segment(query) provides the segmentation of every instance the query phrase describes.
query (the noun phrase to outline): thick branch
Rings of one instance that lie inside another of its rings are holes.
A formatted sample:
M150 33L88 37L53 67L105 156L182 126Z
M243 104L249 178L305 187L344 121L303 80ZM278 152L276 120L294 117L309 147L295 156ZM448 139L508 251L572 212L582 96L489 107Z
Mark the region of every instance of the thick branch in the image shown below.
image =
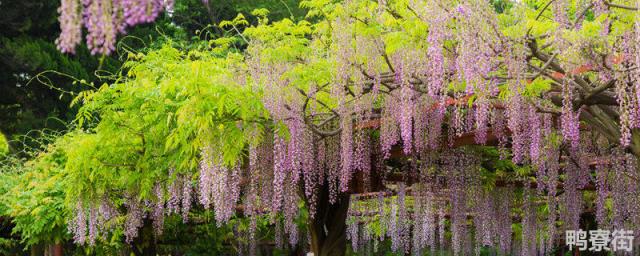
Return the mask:
M629 10L635 11L639 10L639 8L628 6L623 5L619 4L615 4L608 1L605 1L604 4L611 8L617 8Z
M615 85L615 81L616 80L612 79L607 82L596 87L591 90L580 100L578 100L577 104L574 106L579 107L584 104L596 103L598 102L593 100L602 93L611 88ZM614 105L615 103L615 99L613 99L614 101Z

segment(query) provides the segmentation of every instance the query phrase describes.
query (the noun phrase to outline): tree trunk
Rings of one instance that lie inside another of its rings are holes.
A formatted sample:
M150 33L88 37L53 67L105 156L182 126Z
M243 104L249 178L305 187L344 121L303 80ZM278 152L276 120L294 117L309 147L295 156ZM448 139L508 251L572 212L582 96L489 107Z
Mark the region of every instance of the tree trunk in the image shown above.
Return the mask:
M619 144L621 135L620 130L619 119L620 117L609 108L605 106L592 105L588 107L581 115L581 120L586 122L588 125L601 134L612 144ZM640 129L631 129L631 142L628 148L630 154L631 153L637 157L640 157Z
M52 255L55 256L63 256L63 247L61 243L57 243L53 245L52 246Z
M58 243L54 243L56 244L48 244L45 246L44 247L44 256L63 256L63 251L62 244Z
M349 205L349 195L345 193L341 193L334 204L329 204L329 196L327 180L318 193L317 210L315 217L311 217L307 220L311 239L311 249L315 256L337 256L344 255L346 251L346 226L345 222Z
M156 243L155 232L153 227L152 222L149 218L145 218L143 226L139 231L139 235L134 241L132 248L133 251L136 256L153 256L157 255L156 248Z
M46 254L42 244L34 244L36 245L32 245L30 249L30 255L33 256L38 256Z

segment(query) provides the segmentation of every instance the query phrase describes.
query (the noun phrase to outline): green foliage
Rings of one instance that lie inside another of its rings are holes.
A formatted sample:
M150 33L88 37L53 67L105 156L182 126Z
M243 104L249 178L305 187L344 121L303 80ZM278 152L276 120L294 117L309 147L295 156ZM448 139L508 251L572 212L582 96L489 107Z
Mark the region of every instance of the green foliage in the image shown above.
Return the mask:
M24 164L21 172L8 172L2 173L3 182L0 191L2 195L0 201L0 215L9 216L14 224L13 232L21 237L23 243L28 246L34 245L43 242L61 242L67 238L66 225L67 211L64 202L64 189L68 185L63 169L63 165L66 159L60 149L53 144L49 149Z
M25 37L17 37L11 39L3 38L2 43L5 47L0 50L0 54L13 56L13 60L19 63L28 63L28 67L31 71L52 70L80 79L85 79L89 78L87 70L83 67L81 63L66 55L60 54L54 45L41 39L36 39Z
M8 153L9 153L9 145L7 140L4 134L0 133L0 158Z
M11 38L0 37L0 63L3 67L0 72L0 77L2 81L3 93L0 97L0 117L3 121L0 125L0 129L9 136L27 134L30 130L45 127L59 130L65 128L64 122L58 122L54 119L68 119L71 115L67 115L70 109L66 103L70 100L73 93L86 89L86 87L71 84L70 76L80 79L89 79L90 69L98 66L89 64L89 61L81 62L78 57L71 57L60 53L53 43L42 39L25 36ZM78 51L78 55L89 56L88 52ZM112 62L105 62L106 67Z
M70 202L77 200L78 195L90 199L120 191L126 191L144 198L149 198L151 190L156 182L168 181L168 169L175 169L177 173L185 173L191 176L198 166L201 149L211 147L212 152L219 152L225 164L232 166L238 163L247 145L259 142L268 116L259 98L260 91L250 85L250 79L243 84L238 84L235 78L246 70L242 63L242 56L232 53L220 57L213 53L196 51L185 52L166 46L161 49L144 54L131 55L125 66L129 70L126 77L121 77L112 85L105 84L95 91L81 96L77 101L85 103L78 112L77 122L88 129L79 129L69 134L68 144L63 147L69 159L65 167L74 186L67 192Z
M249 24L249 22L247 21L242 13L239 13L234 19L229 21L225 20L226 21L222 21L217 25L223 28L224 28L228 26L234 27L232 26L248 26Z
M182 253L186 255L206 255L230 253L233 249L226 246L237 241L233 239L240 239L234 237L232 225L225 225L218 227L213 219L211 212L196 210L193 213L194 224L185 225L180 217L175 215L168 216L165 220L165 227L163 232L162 241L159 245L158 250L173 254Z
M256 40L260 42L260 56L266 58L262 61L266 63L273 63L293 61L309 54L311 50L308 46L310 40L306 36L311 33L311 28L310 23L303 21L296 23L288 19L283 20L267 24L259 24L258 26L247 28L243 33L252 40Z
M532 97L538 97L543 93L547 91L551 88L552 80L541 77L538 77L526 86L526 88L524 92L524 95Z

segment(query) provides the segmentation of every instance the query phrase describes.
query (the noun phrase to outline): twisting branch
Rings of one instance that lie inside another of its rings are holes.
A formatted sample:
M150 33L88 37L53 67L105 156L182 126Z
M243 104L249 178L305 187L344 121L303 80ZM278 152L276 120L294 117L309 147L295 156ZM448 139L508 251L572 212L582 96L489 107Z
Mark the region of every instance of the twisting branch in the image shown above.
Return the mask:
M327 137L336 135L340 133L341 129L339 128L335 130L331 131L324 131L320 130L319 126L323 126L335 118L339 117L339 113L338 113L323 102L311 97L303 90L299 88L295 89L305 97L305 101L303 105L303 117L305 122L312 132L316 133L322 137ZM309 118L305 113L308 107L308 105L311 99L313 99L327 109L332 112L332 116L322 121L320 125L316 126Z
M372 75L367 73L363 68L362 65L356 65L357 67L365 77L374 81L377 79L380 84L388 88L389 92L399 88L399 86L392 84L395 82L395 78L393 77L393 73L385 74L377 78ZM414 74L412 74L409 83L414 86L409 87L416 92L423 94L427 94L428 92L417 85L427 85L424 81ZM391 77L388 79L382 79L385 77ZM373 81L371 84L373 87Z
M589 103L591 99L592 99L597 95L611 88L615 85L615 79L612 79L607 82L590 90L584 97L577 102L576 106L578 107L584 104L585 104Z
M618 8L623 9L636 11L640 9L639 8L628 6L623 5L619 4L615 4L608 1L604 1L605 5L606 5L611 8Z
M532 78L532 79L536 79L538 77L548 68L551 63L552 62L553 62L557 55L557 53L554 53L549 59L539 70Z
M311 99L312 99L330 111L335 115L339 115L334 109L330 107L325 103L314 98L309 96L305 91L299 88L294 88L305 97L306 97L306 101L309 101ZM307 104L307 103L308 102L305 102L305 108Z
M617 126L616 128L616 123L615 119L603 111L600 107L596 106L591 106L585 109L585 110L589 111L603 126L613 138L620 138L621 134L620 135L620 130Z
M108 167L124 167L133 168L136 166L133 164L121 164L109 163L102 160L98 160L100 163L101 164Z
M543 106L541 101L533 101L533 103L536 107L537 108L537 112L544 113L546 113L556 115L560 115L561 113L561 111L554 109L550 107ZM553 105L552 103L551 105Z
M540 11L536 16L535 20L537 20L541 17L544 12L555 0L551 0L544 6L543 7Z
M568 74L560 65L560 64L552 60L549 65L551 69L559 73L561 77L569 76L569 81L573 82L579 85L584 91L589 90L589 84L581 77L576 74ZM534 39L530 39L527 44L533 56L540 60L545 62L549 61L551 57L547 54L540 51L537 46L537 41Z
M380 84L388 88L390 92L391 91L397 89L397 87L391 85L380 76L377 81L381 83ZM361 73L367 78L375 81L376 79L377 78L372 75L368 74L363 68L362 65L357 65L358 69L360 69ZM373 83L372 84L373 86Z
M339 128L335 130L327 132L326 131L322 131L314 124L312 120L310 120L308 116L304 114L307 110L308 104L311 98L307 96L303 105L303 115L304 121L311 130L313 132L317 134L322 137L327 137L336 135L340 133L341 129ZM328 119L332 119L338 116L336 112L334 111L335 115L334 115ZM304 93L304 91L301 92Z
M541 17L544 12L555 0L550 0L547 4L542 7L538 13L535 18L535 20L537 20ZM528 37L530 33L533 28L534 27L530 27L527 31L526 36Z
M564 69L548 55L542 52L540 52L537 46L537 41L534 39L530 40L529 39L528 45L530 49L533 56L538 59L544 62L550 62L546 66L550 67L552 70L560 73L564 75L566 73Z
M556 86L560 86L562 85L562 81L559 79L549 74L549 73L542 69L534 65L530 64L528 64L528 66L535 70L538 74L539 73L552 80Z
M325 119L316 126L321 127L325 125L336 118L340 116L337 115L331 115L330 117Z
M588 120L589 125L599 132L599 134L603 135L606 139L610 141L614 141L618 140L618 138L614 136L616 135L611 133L607 126L602 123L601 120L591 113L590 109L587 107L580 115L586 120Z
M384 48L382 54L382 55L391 72L394 73L396 72L395 69L394 69L389 57L386 53L385 51L384 53Z
M409 5L407 5L408 10L412 12L418 19L425 23L429 23L418 14L416 10Z
M399 19L403 19L402 15L400 15L397 11L393 10L387 6L385 9L385 11L386 11L394 17L394 18Z

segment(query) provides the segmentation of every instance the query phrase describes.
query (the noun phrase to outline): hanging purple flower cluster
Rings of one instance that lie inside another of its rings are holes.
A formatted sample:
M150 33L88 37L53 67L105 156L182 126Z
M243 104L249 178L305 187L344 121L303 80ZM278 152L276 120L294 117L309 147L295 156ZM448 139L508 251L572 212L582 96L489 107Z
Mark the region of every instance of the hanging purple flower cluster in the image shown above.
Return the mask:
M633 175L637 175L638 159L631 154L618 151L613 154L611 165L610 166L613 172L611 182L612 191L611 189L612 209L613 211L611 216L613 228L618 229L633 227L635 231L640 230L640 204L640 198L637 196L640 192L640 188L638 188L637 181Z
M427 39L429 46L427 50L427 57L430 59L427 63L427 69L426 73L430 74L428 92L430 97L436 99L440 98L444 93L445 79L445 60L443 52L443 45L446 34L446 26L445 28L446 17L440 16L443 12L440 10L432 10L429 15L434 15L434 20L429 28L429 32Z
M569 26L569 18L567 12L567 8L568 2L565 0L559 0L553 2L553 11L554 15L553 16L555 21L559 24L561 28L565 28Z
M78 202L73 212L74 216L68 223L68 228L70 233L73 234L73 240L75 244L94 246L99 238L105 240L105 235L115 227L113 221L119 214L108 200L102 200L100 203L92 204L88 208L83 202Z
M86 210L83 205L82 202L78 202L76 208L74 212L74 218L69 222L68 226L69 230L73 235L74 242L81 245L86 243L87 224L86 215Z
M340 123L341 130L342 132L340 137L341 139L341 152L340 156L341 160L340 181L340 192L346 192L348 189L350 181L352 177L353 159L353 127L351 115L347 113L344 113Z
M396 100L389 100L385 102L386 106L383 108L382 112L380 134L381 149L385 159L390 157L390 153L391 149L399 140L399 135L398 126L395 120L395 115L399 109L398 104Z
M607 175L608 171L603 163L599 163L596 167L596 190L597 194L596 205L596 220L599 227L604 228L609 228L610 224L607 218L608 213L605 204L605 202L608 197L610 192Z
M118 28L113 19L117 17L114 11L118 12L117 8L111 0L83 0L83 22L87 30L86 43L92 54L109 54L115 50L115 44L118 31ZM77 46L66 46L65 48Z
M439 155L435 166L446 175L446 184L438 185L428 178L422 182L407 186L403 183L399 183L394 191L396 198L390 197L389 206L383 198L391 191L381 191L374 197L364 194L351 196L347 220L347 236L354 251L365 254L365 244L375 244L386 237L390 238L391 249L396 252L419 255L429 251L433 254L439 249L443 251L452 250L455 255L471 255L475 243L476 253L484 246L498 248L502 254L512 253L519 245L512 248L512 208L522 206L524 214L524 241L531 237L533 242L522 245L523 253L531 252L537 255L545 249L538 241L538 224L534 199L535 190L528 189L522 201L515 197L515 189L511 187L501 187L486 191L478 182L477 169L479 163L475 157L462 152ZM366 235L369 230L369 223L376 223L374 227L383 228L384 234L378 239ZM447 232L451 232L451 242L446 243ZM469 219L473 219L473 226L469 225Z
M171 9L171 1L164 2L163 0L63 0L58 10L61 33L56 42L59 50L66 53L75 53L75 49L81 40L82 28L82 24L87 30L86 41L88 47L92 54L103 54L108 55L115 50L115 45L118 34L125 33L126 28L140 24L154 21L162 10L166 8Z
M513 158L512 159L514 163L523 163L527 154L529 153L528 141L527 141L530 135L529 130L527 114L530 112L525 98L522 94L525 84L521 81L524 77L526 63L522 57L518 46L514 46L513 58L508 60L507 67L509 76L519 78L509 83L509 89L512 94L508 99L508 102L506 110L507 122L507 127L511 133Z
M215 214L216 224L220 226L228 221L232 216L235 211L236 204L239 199L240 193L240 171L238 166L232 167L230 171L223 163L221 155L215 155L208 149L202 151L203 158L201 165L199 187L199 201L207 210L212 204Z
M124 20L127 26L134 26L138 24L153 22L164 8L170 9L170 5L166 7L163 0L114 0L119 2L122 6ZM171 1L166 3L171 4Z
M82 19L81 15L82 6L79 0L62 0L61 5L58 9L60 26L62 30L60 36L56 40L56 44L61 52L75 53L75 47L82 41Z
M560 154L559 149L553 148L549 148L546 152L547 157L546 166L546 182L545 187L547 188L548 200L548 205L547 226L548 240L546 248L548 248L548 250L552 250L554 243L555 245L556 229L556 222L558 215L558 204L556 199L557 191L557 187L559 183L560 158ZM538 183L538 187L540 188L543 186ZM541 180L537 181L541 183ZM551 251L547 251L548 254Z
M143 225L144 218L146 217L146 213L144 209L144 205L136 199L130 197L126 200L125 204L127 211L124 228L125 240L128 243L132 243L134 239L138 236L139 230Z
M167 214L181 214L184 222L188 221L188 214L190 210L192 202L192 194L193 190L191 182L186 176L182 175L176 175L174 179L170 183L167 190L168 196L169 196L166 203L166 208ZM169 171L169 176L172 177L174 172L173 169Z
M577 150L580 140L579 121L579 112L574 111L573 106L573 87L569 81L565 80L563 82L563 103L561 119L561 125L563 138L571 144L572 150Z
M615 89L616 99L619 105L620 113L620 144L624 147L628 147L631 142L631 135L632 129L640 127L640 84L637 82L640 78L640 73L636 68L631 72L615 72L614 76L616 80ZM619 64L620 68L626 68L640 64L640 48L635 40L640 39L640 24L636 23L634 27L636 31L627 33L623 35L619 51L625 56L624 60Z
M538 228L536 210L533 200L532 190L526 185L524 189L523 202L522 239L522 244L521 248L523 256L534 256L538 255L536 249L538 240L537 237L537 228Z
M432 254L435 252L437 239L436 234L437 227L436 212L434 206L434 194L425 186L419 186L417 190L413 193L414 201L413 221L412 248L413 254L419 254L429 248Z
M157 236L161 236L163 231L164 222L165 208L164 191L162 186L159 182L154 187L154 193L157 201L153 202L153 207L151 215L151 219L153 220L153 224L154 230Z
M399 233L398 210L398 206L396 202L392 202L388 222L388 227L387 234L391 239L391 247L392 251L397 252L401 251L402 245L402 240Z
M447 164L447 168L449 173L447 183L450 189L451 215L452 246L454 255L462 255L463 253L464 236L467 232L466 222L467 216L467 197L468 195L466 189L469 185L469 178L466 174L467 171L471 172L472 171L468 156L461 154L453 154L451 159Z
M351 245L354 252L358 252L359 244L359 225L357 216L355 216L359 202L357 197L351 196L350 203L348 212L347 223L347 239L351 241Z
M512 244L512 224L511 213L512 201L514 197L513 193L513 189L509 188L504 188L497 191L494 197L496 201L495 204L495 217L494 223L496 226L494 227L497 233L498 245L500 252L504 254L508 254L511 248Z

